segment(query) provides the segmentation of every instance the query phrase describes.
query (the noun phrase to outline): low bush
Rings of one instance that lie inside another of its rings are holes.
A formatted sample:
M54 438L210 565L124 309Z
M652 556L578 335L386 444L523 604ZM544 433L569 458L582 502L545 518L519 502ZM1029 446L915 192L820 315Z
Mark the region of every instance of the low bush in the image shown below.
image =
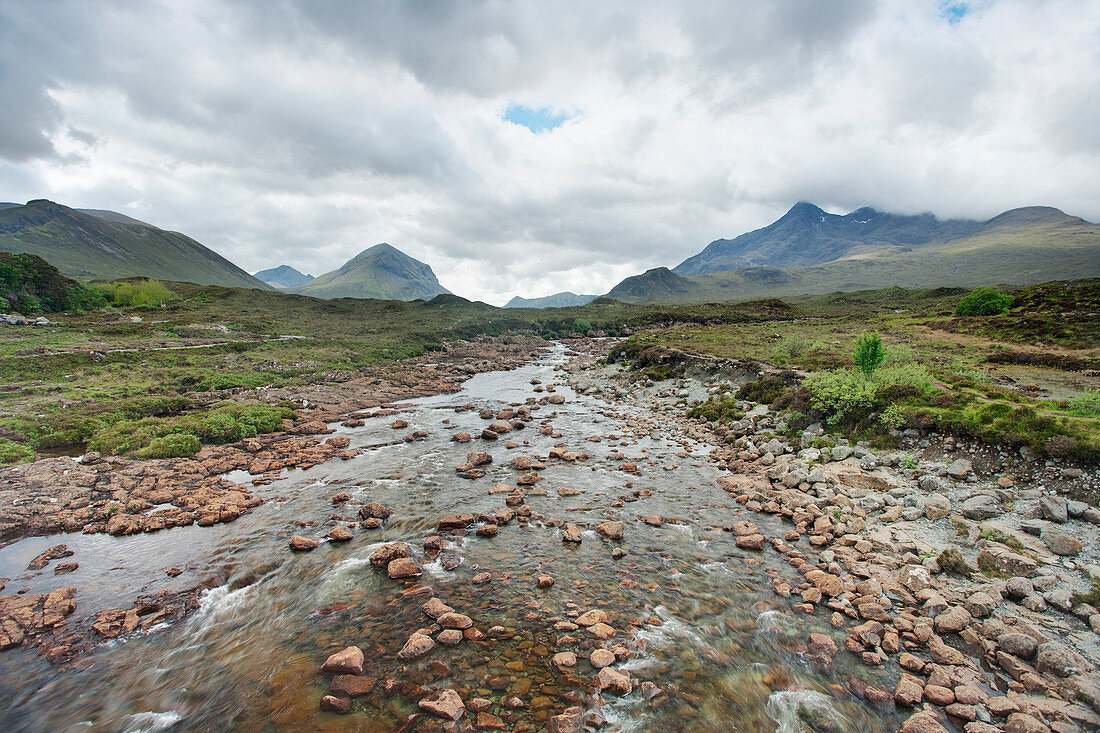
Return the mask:
M136 280L106 283L97 285L96 288L109 304L119 308L130 307L150 307L162 305L175 298L174 294L161 282L153 279L138 279Z
M161 458L190 457L201 449L201 442L197 436L184 433L174 433L162 437L153 439L148 446L136 452L137 457L146 459Z
M178 435L190 436L204 443L220 444L234 442L250 437L280 430L283 418L291 418L295 415L289 408L260 404L225 403L207 411L169 417L149 417L136 420L124 420L97 431L88 441L89 448L108 454L139 453L145 449L152 450L155 440ZM156 450L183 449L178 446L189 446L194 444L177 438L178 440L160 443Z
M799 381L797 373L789 371L785 371L778 374L768 375L742 386L736 394L736 399L770 405L778 400L790 389L797 386Z
M955 308L955 315L960 317L977 316L988 316L999 315L1007 312L1012 304L1012 297L1001 293L995 287L981 287L976 289L962 299Z

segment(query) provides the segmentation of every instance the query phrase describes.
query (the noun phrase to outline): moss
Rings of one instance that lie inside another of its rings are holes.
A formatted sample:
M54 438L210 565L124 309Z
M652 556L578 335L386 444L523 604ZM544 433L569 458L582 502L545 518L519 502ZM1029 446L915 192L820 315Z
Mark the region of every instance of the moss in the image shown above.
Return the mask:
M689 410L687 414L688 418L702 418L714 423L723 424L739 420L744 416L743 412L737 409L736 404L739 400L727 397L716 399L712 397L705 402Z
M30 447L4 438L0 438L0 466L6 466L33 461L34 459L34 451Z
M937 557L937 561L942 571L950 575L969 577L973 574L974 570L967 562L956 548L946 548Z
M1003 544L1018 553L1023 553L1027 550L1022 543L1016 538L1012 536L995 529L987 529L981 530L980 535L982 539Z

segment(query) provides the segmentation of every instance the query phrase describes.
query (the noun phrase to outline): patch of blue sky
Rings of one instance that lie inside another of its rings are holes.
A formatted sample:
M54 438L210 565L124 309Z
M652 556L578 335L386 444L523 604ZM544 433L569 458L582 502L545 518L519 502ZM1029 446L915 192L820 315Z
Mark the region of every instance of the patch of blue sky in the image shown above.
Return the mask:
M969 3L958 0L947 0L940 5L940 16L946 20L949 24L955 24L961 21L965 16L971 12L971 7Z
M536 134L554 129L562 125L570 116L566 114L557 113L549 108L533 109L524 105L512 104L505 110L504 120L527 128Z

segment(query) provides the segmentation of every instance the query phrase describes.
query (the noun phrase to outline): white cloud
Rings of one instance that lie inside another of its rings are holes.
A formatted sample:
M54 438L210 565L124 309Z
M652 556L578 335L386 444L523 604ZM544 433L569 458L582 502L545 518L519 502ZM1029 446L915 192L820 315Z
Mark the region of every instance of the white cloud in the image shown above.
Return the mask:
M251 271L284 263L315 274L335 267L367 246L385 240L433 266L444 285L462 295L494 302L557 291L604 292L623 277L656 265L674 265L709 243L768 223L800 199L841 211L867 204L884 210L982 218L1024 204L1050 204L1093 220L1100 219L1100 133L1100 5L1069 0L990 0L949 24L937 0L914 2L629 2L581 3L310 2L83 3L0 0L0 92L8 103L0 125L0 200L46 197L77 206L112 208L191 235ZM510 104L567 113L565 124L537 135L502 118Z

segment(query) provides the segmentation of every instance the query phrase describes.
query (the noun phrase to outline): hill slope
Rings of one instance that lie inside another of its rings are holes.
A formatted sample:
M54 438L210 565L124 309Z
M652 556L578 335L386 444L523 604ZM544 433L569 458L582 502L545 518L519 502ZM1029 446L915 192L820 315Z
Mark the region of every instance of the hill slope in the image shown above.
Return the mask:
M680 275L702 274L756 266L786 267L815 265L882 249L903 250L932 242L946 241L975 233L982 228L981 222L966 220L939 220L931 214L911 216L882 213L866 206L846 215L829 214L813 204L802 202L797 204L776 222L732 239L720 239L710 243L703 251L679 264L672 271Z
M336 270L319 276L307 284L289 289L293 292L326 299L349 297L405 301L419 299L429 300L440 293L450 293L438 281L430 266L404 254L387 243L381 243L363 251Z
M112 212L87 213L45 200L33 200L24 206L16 205L0 209L0 250L34 254L53 264L65 275L89 278L112 278L140 276L210 285L266 289L270 288L221 256L185 235L160 229ZM113 214L118 220L105 219L103 214Z
M1039 283L1072 277L1100 277L1100 226L1049 207L1029 207L1008 211L980 225L977 231L965 237L905 249L883 248L822 264L803 267L753 267L681 277L678 291L663 291L660 287L641 288L636 281L656 271L625 280L608 295L629 302L694 303L896 287L911 288Z
M607 297L625 302L637 303L648 302L680 302L686 297L690 298L694 286L691 281L674 273L666 267L651 268L643 274L626 278L607 293Z
M299 272L295 268L285 265L259 271L254 273L254 277L276 288L291 288L304 285L315 279L313 276Z
M598 295L579 295L568 291L564 291L552 295L534 298L525 298L518 296L513 297L504 307L509 308L541 308L560 307L581 306L595 299Z

